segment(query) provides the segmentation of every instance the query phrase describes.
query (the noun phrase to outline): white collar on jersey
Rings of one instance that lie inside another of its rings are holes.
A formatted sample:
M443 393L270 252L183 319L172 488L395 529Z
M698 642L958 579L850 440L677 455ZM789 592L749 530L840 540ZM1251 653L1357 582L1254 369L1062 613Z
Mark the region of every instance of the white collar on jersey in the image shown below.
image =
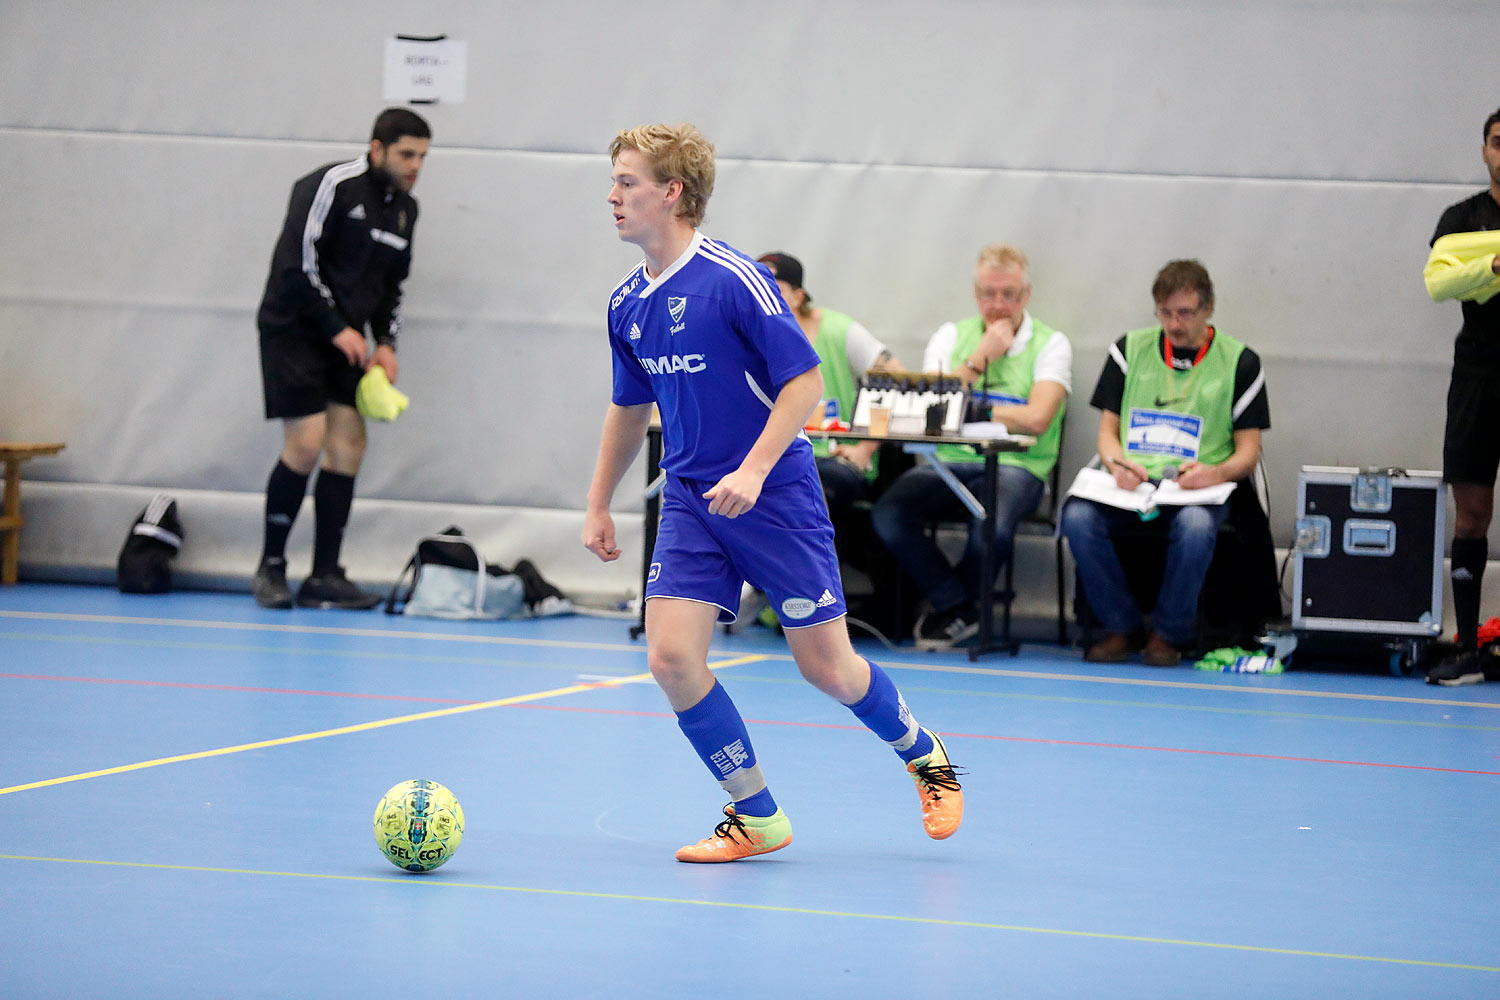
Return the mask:
M693 236L684 252L670 265L666 268L653 280L645 271L645 261L642 265L644 274L646 278L645 285L638 297L642 299L649 297L653 290L659 286L684 267L697 253L704 239L700 231L694 230Z

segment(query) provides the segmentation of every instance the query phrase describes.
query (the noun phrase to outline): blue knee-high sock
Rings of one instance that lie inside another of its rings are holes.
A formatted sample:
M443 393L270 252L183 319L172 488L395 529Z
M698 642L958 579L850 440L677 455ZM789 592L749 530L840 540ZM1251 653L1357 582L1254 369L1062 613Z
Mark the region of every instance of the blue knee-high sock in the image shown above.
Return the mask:
M771 817L777 809L758 764L743 719L725 689L716 681L710 692L694 706L677 714L679 726L700 757L734 802L737 815Z
M931 736L916 723L898 690L888 675L872 661L868 661L871 674L869 689L863 699L848 707L863 724L893 748L901 759L908 762L931 753L934 745Z

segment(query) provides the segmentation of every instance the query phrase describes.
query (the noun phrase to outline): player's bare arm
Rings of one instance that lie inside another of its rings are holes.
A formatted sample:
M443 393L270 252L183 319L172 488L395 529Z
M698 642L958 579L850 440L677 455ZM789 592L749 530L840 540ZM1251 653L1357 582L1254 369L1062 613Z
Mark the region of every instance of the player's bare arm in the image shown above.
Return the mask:
M710 501L709 513L734 518L752 509L759 497L765 478L799 433L823 394L823 381L820 369L816 366L786 382L778 395L764 429L738 469L723 478L702 496Z
M615 542L615 530L609 507L616 488L636 456L645 438L651 415L651 404L624 407L611 403L606 414L596 466L587 497L582 544L606 563L618 559L621 553Z

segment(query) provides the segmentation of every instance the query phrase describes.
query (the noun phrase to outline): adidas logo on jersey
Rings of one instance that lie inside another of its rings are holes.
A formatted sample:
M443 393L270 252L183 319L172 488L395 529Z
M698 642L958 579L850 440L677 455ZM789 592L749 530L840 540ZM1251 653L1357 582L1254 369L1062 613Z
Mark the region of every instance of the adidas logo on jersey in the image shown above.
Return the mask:
M355 220L362 220L366 219L367 215L364 205L361 203L355 205L347 214L347 218Z
M632 341L637 341L641 338L642 333L638 325L633 323L628 333L628 339Z
M817 607L827 607L837 603L837 600L829 589L825 589L823 593L816 603Z

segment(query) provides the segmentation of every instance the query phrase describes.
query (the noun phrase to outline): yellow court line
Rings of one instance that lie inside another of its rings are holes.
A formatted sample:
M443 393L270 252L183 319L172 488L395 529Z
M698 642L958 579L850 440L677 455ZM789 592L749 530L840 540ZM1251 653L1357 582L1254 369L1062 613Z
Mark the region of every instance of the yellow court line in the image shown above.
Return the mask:
M615 687L651 678L651 673L647 672L623 677L572 685L551 690L395 717L314 732L156 759L1 788L1 795L182 762L204 759L253 750L286 745L360 732L406 723L519 704L581 692ZM764 659L758 653L709 664L710 669L721 669Z
M268 876L351 882L392 883L588 899L721 908L805 916L882 921L911 924L1050 935L1097 940L1166 945L1300 957L1500 973L1500 967L1484 965L1215 942L937 918L894 914L869 913L710 900L460 882L417 876L365 876L244 869L155 863L44 857L0 854L0 860L90 865L143 869L220 874Z
M640 652L643 648L640 644L584 642L486 635L226 621L213 621L28 611L0 610L0 618L12 618L116 624L138 624L175 627L405 639L491 645L509 645L627 652ZM1439 699L1270 687L1233 686L1212 683L982 667L880 659L882 667L937 673L957 673L1042 680L1222 692L1229 695L1252 695L1360 701L1493 710L1500 710L1500 702ZM791 655L772 653L758 657L768 661L792 661Z
M456 633L439 633L397 630L225 621L217 621L26 611L0 610L0 618L10 618L114 624L148 625L187 628L252 631L292 634L314 634L382 638L395 638L491 645L511 645L594 650L640 652L644 647L638 643L601 643Z

